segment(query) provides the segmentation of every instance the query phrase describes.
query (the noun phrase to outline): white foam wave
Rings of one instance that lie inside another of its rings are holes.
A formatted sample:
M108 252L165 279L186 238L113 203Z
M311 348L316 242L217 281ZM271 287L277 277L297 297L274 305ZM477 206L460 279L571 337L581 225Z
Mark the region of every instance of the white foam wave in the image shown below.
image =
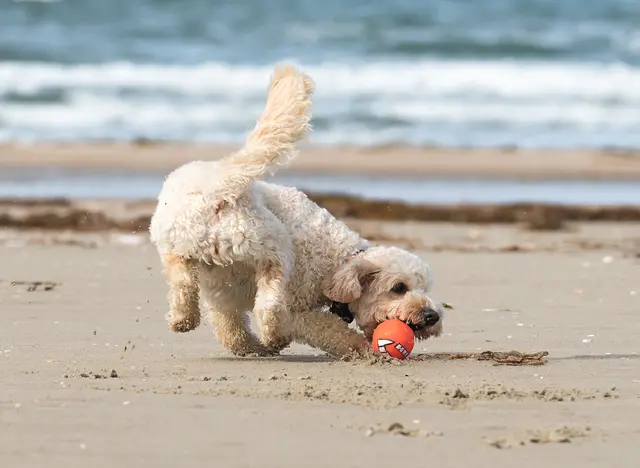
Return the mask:
M470 93L508 97L569 97L632 100L640 99L640 69L618 64L564 63L480 62L464 62L423 61L411 63L329 64L318 66L304 66L318 83L318 93L329 94L396 93L429 96L447 94ZM264 91L272 67L232 66L222 63L205 63L193 66L151 65L116 62L98 65L65 65L5 62L0 64L0 93L9 91L29 92L48 87L75 88L80 87L103 88L143 88L196 94L218 92L260 93Z
M413 143L479 144L495 141L505 144L519 144L525 136L530 141L548 140L563 145L594 143L640 145L640 137L635 135L640 127L640 69L619 65L584 63L460 62L423 61L410 63L326 64L319 66L300 65L313 76L318 85L315 115L324 124L316 126L315 142L337 143L382 144L401 141ZM262 108L270 66L232 66L222 63L207 63L191 66L145 65L120 62L97 65L66 65L0 62L0 139L167 138L210 140L240 142ZM63 97L57 102L38 102L37 94L53 90ZM25 102L9 96L37 96Z
M534 102L524 105L520 102L476 103L462 102L451 99L443 100L436 99L431 101L411 101L387 102L372 109L372 114L379 117L405 119L415 122L431 123L444 122L467 124L519 125L566 125L584 129L605 127L625 129L640 128L640 112L632 108L615 106L607 107L595 103L579 102L569 105L553 102Z

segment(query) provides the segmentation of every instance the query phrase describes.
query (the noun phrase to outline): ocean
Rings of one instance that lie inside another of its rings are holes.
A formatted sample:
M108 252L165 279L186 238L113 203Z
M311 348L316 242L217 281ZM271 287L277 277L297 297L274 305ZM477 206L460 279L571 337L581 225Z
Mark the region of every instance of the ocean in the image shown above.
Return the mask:
M87 140L187 140L234 144L241 142L262 109L268 77L275 62L290 61L306 69L317 82L312 143L319 144L552 147L557 148L640 148L640 0L321 0L52 0L46 1L0 0L0 141Z

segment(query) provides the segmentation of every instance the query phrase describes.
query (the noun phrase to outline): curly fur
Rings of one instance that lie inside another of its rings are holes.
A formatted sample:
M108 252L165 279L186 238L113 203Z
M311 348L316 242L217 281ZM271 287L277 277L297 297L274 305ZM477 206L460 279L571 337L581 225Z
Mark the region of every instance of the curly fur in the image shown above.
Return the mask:
M160 253L169 290L169 326L176 332L190 331L200 324L200 302L214 324L219 341L235 354L274 354L290 344L294 339L338 356L365 355L369 352L371 336L376 325L387 318L398 318L412 324L421 324L426 309L437 309L441 319L437 324L417 330L416 337L421 338L440 334L444 309L426 295L431 284L430 270L416 255L393 247L373 246L296 189L259 181L269 172L290 162L297 155L295 144L310 131L312 79L290 66L277 67L271 79L265 110L240 150L219 161L189 163L173 171L164 182L150 226L151 239ZM364 336L327 311L330 301L347 302ZM246 311L253 311L261 335L257 338L248 327ZM400 281L407 284L409 291L402 294L392 292L393 285Z

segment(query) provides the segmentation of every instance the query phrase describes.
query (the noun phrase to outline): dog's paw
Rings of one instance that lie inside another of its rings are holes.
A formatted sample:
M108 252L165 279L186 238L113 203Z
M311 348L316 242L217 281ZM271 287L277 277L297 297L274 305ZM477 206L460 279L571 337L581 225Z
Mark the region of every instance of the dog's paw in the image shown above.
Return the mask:
M370 360L376 357L370 343L361 335L353 331L348 338L339 346L335 347L327 353L342 361L348 362L355 361Z
M269 337L269 339L262 339L261 341L262 345L266 350L274 355L278 354L290 345L293 339L286 337Z
M349 351L345 353L341 356L341 360L345 360L349 361L356 360L367 360L373 358L375 354L370 342L363 336L357 333L353 333L349 339Z
M200 315L178 319L169 319L169 327L173 332L180 333L185 333L193 330L200 325Z
M260 343L263 347L276 353L278 353L289 346L294 339L293 330L283 330L281 326L277 331L274 329L263 329L260 338Z

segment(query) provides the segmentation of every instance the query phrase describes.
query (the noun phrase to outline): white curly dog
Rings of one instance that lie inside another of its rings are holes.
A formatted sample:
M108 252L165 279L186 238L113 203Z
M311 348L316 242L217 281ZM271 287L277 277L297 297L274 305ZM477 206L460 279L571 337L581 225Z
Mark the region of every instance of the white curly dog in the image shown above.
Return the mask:
M209 313L218 338L225 347L237 355L275 355L295 340L339 357L366 356L371 352L370 340L377 325L386 319L397 318L411 325L418 339L441 335L444 307L427 295L432 283L429 267L417 256L400 248L372 245L296 189L259 181L266 173L296 158L295 144L310 130L311 95L315 85L311 78L290 66L277 67L271 79L265 109L242 149L218 161L195 161L179 167L166 178L150 226L151 240L158 249L169 288L169 323L172 330L182 332L193 330L200 324L200 298L204 310ZM248 321L248 311L253 311L260 333L259 338L252 333ZM365 335L349 327L350 315Z

